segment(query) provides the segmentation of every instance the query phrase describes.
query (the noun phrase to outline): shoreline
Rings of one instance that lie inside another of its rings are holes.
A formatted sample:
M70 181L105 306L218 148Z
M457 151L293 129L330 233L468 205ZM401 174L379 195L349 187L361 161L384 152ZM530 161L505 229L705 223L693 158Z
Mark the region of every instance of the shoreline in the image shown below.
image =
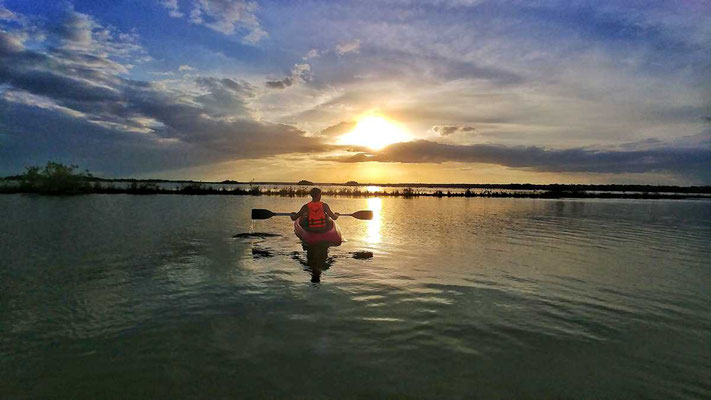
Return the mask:
M348 182L344 183L330 182L309 182L254 181L247 182L231 180L215 181L185 180L154 179L116 178L90 177L82 182L89 185L121 183L136 185L181 184L186 186L205 185L241 185L253 187L268 186L276 186L301 188L317 186L356 188L378 187L383 188L422 189L489 189L531 191L561 191L574 192L585 191L608 192L635 192L689 194L706 194L711 195L711 185L696 185L688 186L666 185L628 184L568 184L496 183L488 184L476 183L368 183ZM3 182L16 182L22 186L23 178L20 174L16 176L0 177L0 193L12 186L2 185Z
M633 199L696 200L711 199L707 192L676 192L648 191L628 193L621 191L603 191L591 192L584 190L576 190L558 184L555 188L546 190L508 189L517 191L495 191L491 190L473 191L468 186L466 191L455 192L439 190L432 192L419 191L407 186L403 190L385 191L373 191L354 189L325 189L322 195L330 197L399 197L406 198L425 197L448 198L460 197L469 198L521 198L544 199ZM210 187L202 184L190 184L175 188L163 188L153 183L134 184L127 187L104 186L99 183L76 188L70 191L49 191L20 185L0 187L0 194L33 194L43 196L66 196L88 194L113 194L156 195L160 194L181 195L265 196L282 197L308 197L310 186L294 188L266 189L256 186L245 188ZM422 186L418 188L431 188L434 186Z

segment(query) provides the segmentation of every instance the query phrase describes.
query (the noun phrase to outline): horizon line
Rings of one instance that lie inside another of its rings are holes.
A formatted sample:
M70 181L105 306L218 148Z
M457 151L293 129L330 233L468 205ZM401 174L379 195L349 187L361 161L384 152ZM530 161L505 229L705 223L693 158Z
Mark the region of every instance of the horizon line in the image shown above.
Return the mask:
M318 186L360 186L411 187L434 187L451 188L517 186L542 187L559 186L615 187L651 187L660 188L664 187L675 188L711 188L711 185L681 185L659 184L624 183L517 183L513 182L505 183L466 183L462 182L452 183L422 182L398 182L384 183L348 181L344 182L315 182L306 180L294 181L243 181L231 179L225 179L220 181L188 179L144 178L108 178L95 176L89 180L100 181L127 181L150 182L191 183L218 184L270 185ZM7 181L20 180L23 175L0 176L0 180Z

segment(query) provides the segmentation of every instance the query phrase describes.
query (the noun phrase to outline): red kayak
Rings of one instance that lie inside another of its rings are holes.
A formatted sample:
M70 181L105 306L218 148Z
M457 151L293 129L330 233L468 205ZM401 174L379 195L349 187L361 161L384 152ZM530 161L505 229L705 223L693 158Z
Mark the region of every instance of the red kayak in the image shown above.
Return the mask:
M332 225L330 230L322 232L315 232L309 231L303 228L300 223L300 219L294 222L294 229L296 236L300 238L304 244L313 246L314 245L339 246L342 242L342 236L339 226L333 221L329 221Z

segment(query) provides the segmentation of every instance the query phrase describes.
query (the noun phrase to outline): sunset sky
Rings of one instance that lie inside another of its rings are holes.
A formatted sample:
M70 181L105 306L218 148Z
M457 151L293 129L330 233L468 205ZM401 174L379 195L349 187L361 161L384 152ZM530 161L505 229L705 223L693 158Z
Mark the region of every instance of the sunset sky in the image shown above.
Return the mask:
M17 174L30 165L56 161L77 164L100 176L173 178L343 182L472 182L711 184L711 4L706 0L650 1L502 1L472 0L384 1L100 0L0 0L0 176Z

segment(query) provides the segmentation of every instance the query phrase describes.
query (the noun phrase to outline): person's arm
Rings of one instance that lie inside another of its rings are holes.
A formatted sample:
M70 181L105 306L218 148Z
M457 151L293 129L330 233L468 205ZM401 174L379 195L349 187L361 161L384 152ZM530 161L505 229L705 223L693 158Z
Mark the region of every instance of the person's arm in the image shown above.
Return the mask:
M331 211L329 205L324 203L324 210L327 215L332 219L334 220L338 219L339 215L340 214L336 213L335 214Z
M291 221L295 221L299 218L307 215L308 213L307 205L303 205L299 212L297 213L291 213L290 218L293 220Z

